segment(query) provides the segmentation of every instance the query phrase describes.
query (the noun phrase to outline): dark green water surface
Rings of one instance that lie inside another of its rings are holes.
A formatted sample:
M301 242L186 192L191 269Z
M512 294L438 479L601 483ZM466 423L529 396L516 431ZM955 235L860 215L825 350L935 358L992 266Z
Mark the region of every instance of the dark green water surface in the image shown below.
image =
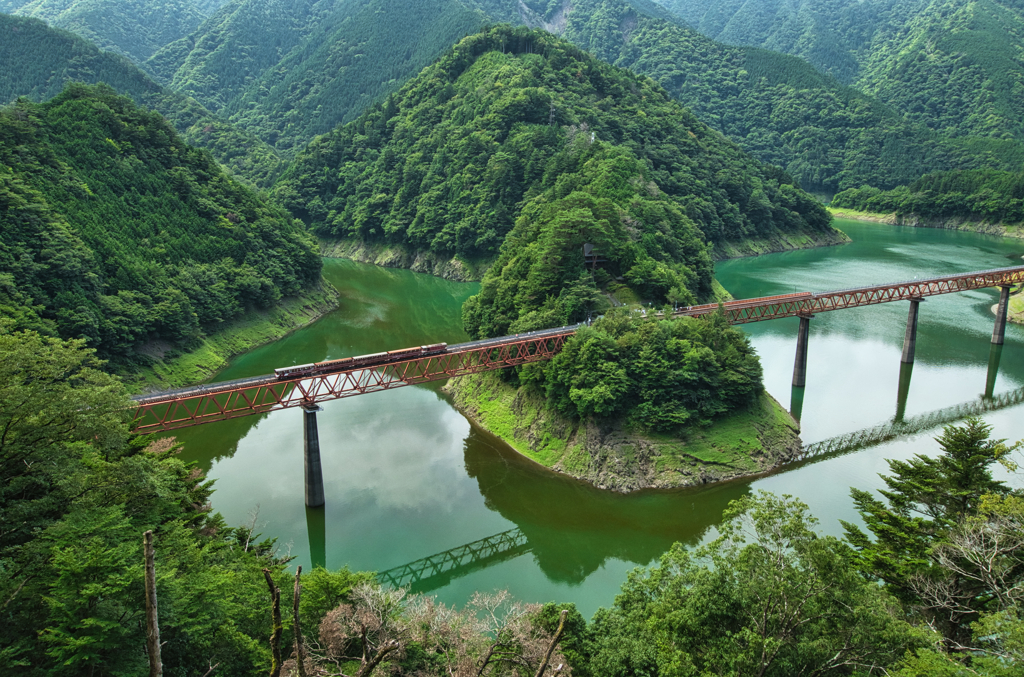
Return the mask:
M676 540L693 545L710 535L729 501L757 489L794 494L809 504L824 531L839 534L839 519L855 520L848 487L878 488L886 459L935 452L934 429L757 479L695 489L618 495L558 476L523 459L493 437L471 425L432 384L325 403L319 418L327 507L310 512L304 507L301 410L289 410L182 431L186 459L198 462L217 483L213 506L235 525L255 520L264 535L277 538L281 550L296 557L295 564L385 570L452 549L462 565L414 585L450 603L464 604L473 591L506 588L527 601L574 601L585 615L610 604L631 567L650 564ZM460 303L478 288L423 275L328 259L324 274L342 292L341 308L311 326L235 360L216 380L264 374L276 367L442 341L461 341ZM724 262L717 265L718 279L738 298L802 291L818 291L1015 265L1024 253L1022 242L949 231L901 228L844 221L837 224L855 240L849 245ZM808 444L892 421L897 412L902 340L909 306L906 302L821 314L811 321L807 386L802 395L802 437ZM921 304L917 357L901 413L908 419L962 403L979 401L987 386L995 290L985 290L931 298ZM784 406L790 407L796 319L744 325L763 361L766 387ZM1024 328L1010 325L993 390L996 396L1024 387ZM1024 404L984 414L999 438L1024 439ZM513 547L473 563L461 546L504 533Z

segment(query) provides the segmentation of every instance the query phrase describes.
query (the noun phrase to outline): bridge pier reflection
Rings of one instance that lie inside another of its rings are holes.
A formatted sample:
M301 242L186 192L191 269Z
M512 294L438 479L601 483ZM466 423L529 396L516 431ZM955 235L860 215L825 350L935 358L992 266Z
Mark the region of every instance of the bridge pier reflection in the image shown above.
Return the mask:
M322 409L313 403L302 407L304 420L304 468L305 490L305 503L308 508L318 508L325 505L325 498L316 413Z
M913 368L913 361L908 362L901 362L898 389L896 414L894 420L895 423L902 423L904 420L908 398Z
M321 567L326 568L326 511L324 507L314 508L306 507L307 532L312 568Z
M1004 343L1005 328L1007 319L1008 308L1010 292L1010 286L1000 286L1000 299L997 307L996 318L992 336L992 344L1001 345Z
M984 397L987 399L993 398L995 383L996 383L1003 345L994 343L991 346L990 351L985 391Z
M793 387L791 391L791 397L790 414L798 423L800 421L804 399L805 391L805 387Z

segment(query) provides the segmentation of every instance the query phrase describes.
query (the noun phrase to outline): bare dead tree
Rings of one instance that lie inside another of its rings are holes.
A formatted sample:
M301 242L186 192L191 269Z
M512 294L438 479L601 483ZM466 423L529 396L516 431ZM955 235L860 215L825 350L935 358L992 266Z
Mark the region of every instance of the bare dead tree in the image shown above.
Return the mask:
M972 622L983 612L993 613L1017 607L1024 598L1024 521L1019 514L989 516L984 520L973 519L959 525L951 531L945 540L933 549L930 557L935 565L932 575L920 575L911 579L910 584L920 600L920 608L930 620L930 624L952 627L963 627ZM954 652L975 653L986 650L969 642L970 635L966 631L955 637L946 637L945 650ZM933 572L942 572L940 577Z
M35 577L30 575L20 583L8 599L4 602L3 606L0 606L0 611L6 608L9 604L15 600L22 590L27 583L31 581Z
M161 645L159 633L155 571L155 559L154 536L152 531L148 530L144 534L145 584L145 602L147 633L147 650L150 668L149 673L150 677L162 677Z
M247 552L248 550L251 539L254 532L257 527L257 522L260 510L260 505L258 502L250 512L251 519L247 529L246 541L243 547L243 551Z
M542 662L537 671L534 677L542 677L549 664L551 656L559 642L563 633L568 610L562 609L558 626Z
M304 662L304 653L303 640L300 623L300 602L301 588L300 579L302 568L300 564L297 568L294 587L293 602L294 650L298 677L306 677Z
M272 617L273 627L270 639L272 654L272 665L270 673L270 677L280 677L281 670L282 666L281 641L283 630L280 607L280 590L274 583L269 569L262 569L270 591L272 603Z
M320 638L325 650L320 657L321 662L329 662L340 668L341 663L359 660L360 666L354 677L367 677L384 661L394 654L400 654L411 634L408 623L404 616L404 600L406 593L405 589L389 590L367 583L361 583L351 593L352 603L341 605L327 614L320 626ZM360 655L351 655L350 651L358 646Z

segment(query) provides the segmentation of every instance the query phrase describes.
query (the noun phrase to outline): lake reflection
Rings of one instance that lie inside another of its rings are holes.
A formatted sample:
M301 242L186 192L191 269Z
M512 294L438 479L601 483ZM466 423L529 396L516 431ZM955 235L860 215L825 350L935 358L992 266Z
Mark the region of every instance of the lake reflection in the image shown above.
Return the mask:
M934 430L755 480L676 491L649 491L625 496L599 490L548 471L523 458L453 409L436 383L325 403L318 417L327 504L324 510L306 510L303 499L301 410L294 409L182 431L186 457L201 464L217 482L213 505L233 524L247 523L258 504L260 530L307 568L312 562L382 571L511 531L518 540L513 548L471 565L453 568L423 584L445 602L463 604L475 590L506 588L527 601L573 600L586 615L611 602L631 567L651 564L676 541L694 545L711 534L728 502L758 488L795 495L808 502L827 533L841 533L838 519L855 520L848 487L878 488L886 459L935 452ZM807 385L802 394L803 438L807 443L940 409L1024 386L1023 328L1008 326L1006 345L994 364L989 339L996 292L987 290L932 298L921 304L916 364L901 377L900 357L908 304L900 303L821 314L811 321ZM460 307L477 286L330 259L324 273L344 296L339 310L285 339L236 359L218 380L266 373L275 367L436 342L464 340ZM855 242L850 245L724 262L717 265L719 279L737 297L816 291L1013 265L1024 247L1020 242L954 232L841 222ZM768 391L785 406L791 405L796 319L744 325L762 359ZM999 437L1024 438L1020 405L984 415Z

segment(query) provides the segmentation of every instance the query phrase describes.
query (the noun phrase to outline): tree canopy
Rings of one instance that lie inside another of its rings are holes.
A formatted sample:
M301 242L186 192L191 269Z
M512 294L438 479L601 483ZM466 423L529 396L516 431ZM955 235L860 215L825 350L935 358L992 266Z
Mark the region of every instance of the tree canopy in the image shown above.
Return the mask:
M160 116L139 108L108 88L73 85L44 105L22 100L0 111L0 276L0 306L19 328L31 328L68 338L83 338L103 356L125 364L137 358L134 347L153 338L187 344L203 329L212 329L250 307L266 307L318 280L321 264L316 247L303 228L280 209L230 178L209 154L188 146Z

